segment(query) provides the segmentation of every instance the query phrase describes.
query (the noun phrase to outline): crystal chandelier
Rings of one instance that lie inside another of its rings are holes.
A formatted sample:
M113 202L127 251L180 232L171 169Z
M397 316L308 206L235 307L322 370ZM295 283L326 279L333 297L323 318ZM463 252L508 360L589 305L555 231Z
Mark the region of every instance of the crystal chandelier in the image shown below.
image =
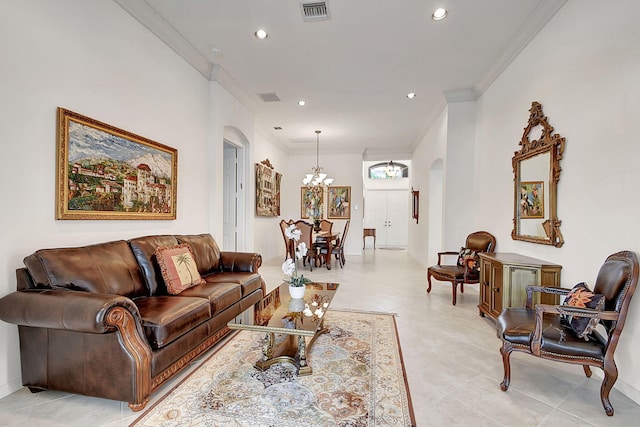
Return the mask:
M312 189L321 189L326 186L329 186L333 181L333 179L328 177L327 174L322 172L322 167L319 166L319 135L321 132L320 130L316 130L315 132L317 136L316 145L316 166L312 168L312 173L306 174L306 175L302 182L307 188Z

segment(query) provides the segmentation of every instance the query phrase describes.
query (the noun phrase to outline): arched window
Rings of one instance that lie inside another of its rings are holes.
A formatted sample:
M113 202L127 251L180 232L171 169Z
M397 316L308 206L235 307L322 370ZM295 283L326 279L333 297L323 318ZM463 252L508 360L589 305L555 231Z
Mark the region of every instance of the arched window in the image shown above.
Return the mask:
M385 179L408 178L408 166L404 164L391 161L388 162L380 163L370 166L368 169L369 178L374 179Z

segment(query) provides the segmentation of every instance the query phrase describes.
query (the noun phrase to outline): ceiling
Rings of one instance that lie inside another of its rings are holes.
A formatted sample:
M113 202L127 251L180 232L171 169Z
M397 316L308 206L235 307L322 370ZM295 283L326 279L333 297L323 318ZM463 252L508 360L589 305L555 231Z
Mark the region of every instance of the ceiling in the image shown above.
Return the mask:
M258 131L278 143L288 153L315 152L315 129L321 130L320 147L323 152L346 153L364 153L365 159L408 158L447 102L476 99L563 5L565 0L327 0L328 19L304 21L301 4L316 0L114 0L207 78L219 82L254 114ZM449 17L440 21L431 20L431 14L438 7L447 8ZM275 93L281 101L265 103L257 94ZM265 40L259 40L253 35L261 27L269 33ZM407 99L408 92L417 93L414 99ZM302 107L298 105L299 99L308 102Z

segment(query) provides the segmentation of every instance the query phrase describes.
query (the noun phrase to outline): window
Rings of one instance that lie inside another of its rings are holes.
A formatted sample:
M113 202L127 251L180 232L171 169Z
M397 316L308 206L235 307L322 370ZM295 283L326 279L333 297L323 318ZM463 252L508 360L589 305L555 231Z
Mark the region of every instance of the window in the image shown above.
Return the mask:
M408 178L408 166L404 164L391 161L388 162L380 163L373 165L369 167L369 179L385 179Z

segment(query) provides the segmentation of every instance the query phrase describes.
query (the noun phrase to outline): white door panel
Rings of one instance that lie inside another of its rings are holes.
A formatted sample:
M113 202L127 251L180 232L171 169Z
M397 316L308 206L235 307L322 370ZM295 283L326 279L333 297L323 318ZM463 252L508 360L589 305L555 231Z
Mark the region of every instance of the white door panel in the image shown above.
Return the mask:
M409 191L406 190L367 190L365 198L365 209L364 228L376 228L376 244L380 246L408 246Z

